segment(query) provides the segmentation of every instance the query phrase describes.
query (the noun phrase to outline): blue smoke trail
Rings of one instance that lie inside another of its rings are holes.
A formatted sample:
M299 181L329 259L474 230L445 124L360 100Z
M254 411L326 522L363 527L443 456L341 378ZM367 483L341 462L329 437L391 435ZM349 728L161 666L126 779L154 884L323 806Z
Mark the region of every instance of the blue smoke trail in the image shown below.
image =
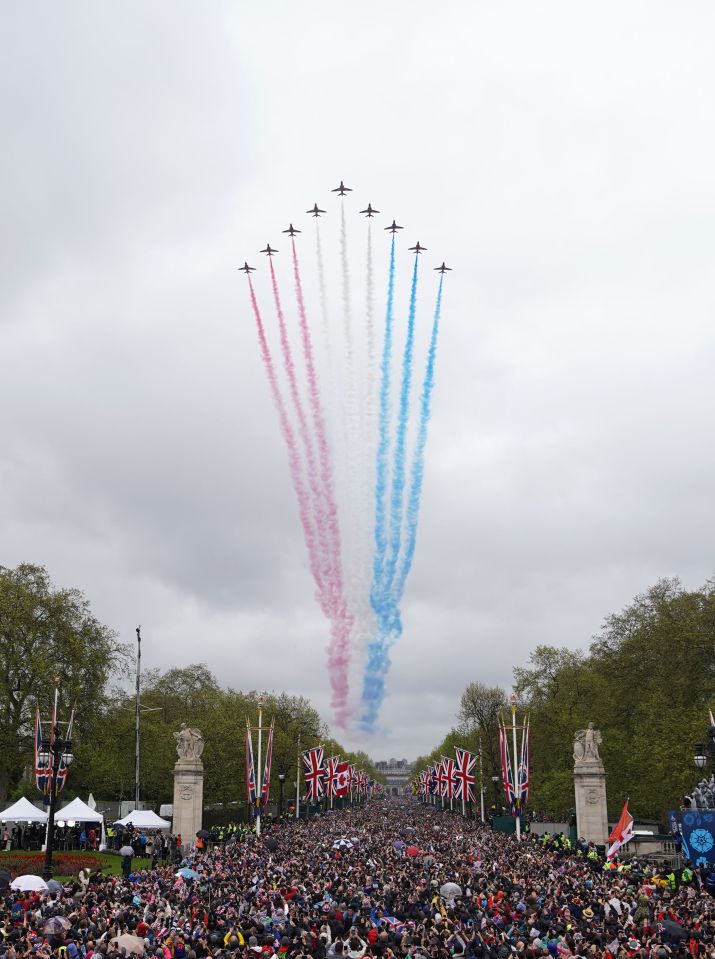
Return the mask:
M371 588L371 601L374 606L377 601L387 549L386 508L389 448L390 404L390 371L391 367L393 314L395 267L395 241L393 233L390 258L385 329L381 365L381 379L379 401L379 437L376 461L375 511L375 539L376 549L373 566L373 576Z
M414 342L418 264L416 255L411 288L407 335L404 349L398 420L393 463L393 476L391 494L389 542L390 550L386 562L387 540L385 525L384 498L386 494L388 439L382 432L389 429L389 416L383 418L383 391L386 373L385 366L386 355L383 349L383 379L381 389L380 443L376 492L381 504L379 533L376 513L376 540L378 548L375 560L371 600L377 619L377 634L368 645L368 658L363 679L361 729L373 731L385 693L385 677L390 665L389 648L403 632L398 603L395 599L392 586L400 553L403 511L403 496L405 484L405 457ZM393 238L388 299L388 310L392 313L392 292L394 281L394 242ZM384 463L380 462L380 451L384 450ZM389 392L389 367L387 378ZM390 395L385 397L386 405Z
M424 474L424 457L431 410L431 398L434 385L435 362L441 310L443 275L439 283L431 336L420 403L420 417L416 444L412 466L406 513L406 539L401 566L394 590L396 602L400 602L403 594L406 580L412 566L414 555Z
M407 334L404 348L398 420L393 465L390 519L390 550L384 572L381 593L381 606L387 606L387 609L376 609L376 612L390 627L395 605L392 587L401 547L403 519L403 505L406 473L405 452L407 438L409 403L412 375L418 268L419 257L416 253L412 281L409 308Z

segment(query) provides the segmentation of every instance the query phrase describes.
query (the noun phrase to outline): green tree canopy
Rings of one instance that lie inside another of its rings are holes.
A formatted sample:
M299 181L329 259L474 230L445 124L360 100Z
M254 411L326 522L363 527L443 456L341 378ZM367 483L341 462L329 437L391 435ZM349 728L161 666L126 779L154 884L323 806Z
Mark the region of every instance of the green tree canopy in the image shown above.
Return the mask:
M37 705L44 717L51 715L55 686L61 691L62 701L68 712L75 701L78 705L77 732L90 725L93 705L102 701L110 674L125 663L127 651L111 629L101 624L92 613L88 602L78 589L54 587L45 568L23 563L14 569L0 567L0 800L4 800L10 790L16 787L26 767L33 763L33 724Z

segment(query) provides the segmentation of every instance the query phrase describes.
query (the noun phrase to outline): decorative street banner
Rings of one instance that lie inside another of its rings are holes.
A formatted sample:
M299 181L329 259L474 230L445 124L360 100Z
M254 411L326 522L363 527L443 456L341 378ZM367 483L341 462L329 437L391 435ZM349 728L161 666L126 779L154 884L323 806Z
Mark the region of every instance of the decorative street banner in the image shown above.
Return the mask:
M697 866L715 863L715 810L695 810L682 813L681 829L682 835L682 854Z

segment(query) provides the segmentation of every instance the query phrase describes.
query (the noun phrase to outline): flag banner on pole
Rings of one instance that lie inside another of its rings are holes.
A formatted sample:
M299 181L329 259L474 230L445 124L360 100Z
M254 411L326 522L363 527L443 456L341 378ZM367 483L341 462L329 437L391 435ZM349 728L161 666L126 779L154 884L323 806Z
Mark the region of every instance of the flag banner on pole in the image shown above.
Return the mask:
M607 859L612 859L617 855L620 849L632 839L634 832L633 830L634 820L628 809L629 800L627 799L625 803L619 819L608 839L609 847L607 853Z
M364 797L367 793L368 787L368 779L367 774L364 770L360 770L360 786L361 792Z
M68 766L65 753L63 752L57 773L56 788L57 795L61 792L66 782L68 774ZM72 736L75 713L75 707L73 707L67 730L66 741L72 742Z
M336 773L334 787L334 795L337 797L343 797L349 794L351 777L350 772L350 764L346 761L338 762L336 769Z
M266 806L269 800L271 775L272 755L273 738L274 730L274 722L272 722L269 731L265 760L264 773L262 783L262 789L261 802L262 806Z
M319 747L312 750L306 751L303 755L304 771L304 775L306 786L306 795L309 802L319 801L324 795L324 751L323 747Z
M337 767L340 762L340 756L332 756L327 759L325 766L324 780L325 784L325 793L326 797L330 798L335 796L335 783L337 775Z
M51 768L51 758L49 753L43 753L42 746L42 725L40 717L39 706L36 710L35 723L35 775L37 788L45 797L49 792L50 788Z
M508 739L506 729L502 723L499 727L499 742L501 765L502 777L507 803L513 807L515 804L515 792L512 768L508 745Z
M528 800L530 785L530 775L529 771L530 759L530 723L527 722L522 732L521 756L519 766L520 806L522 810L526 807Z
M255 805L256 801L256 779L250 723L246 718L246 736L245 745L246 767L246 784L247 800L250 805Z
M455 762L455 771L456 787L455 798L461 800L470 802L474 801L475 797L474 789L475 785L475 778L474 771L477 759L475 755L461 748L455 748L456 761Z
M454 800L456 793L456 782L454 761L450 758L446 757L442 757L442 763L444 779L443 794L444 798Z
M446 788L445 777L445 771L443 761L441 760L435 764L435 770L437 782L437 788L436 795L440 797L444 797Z

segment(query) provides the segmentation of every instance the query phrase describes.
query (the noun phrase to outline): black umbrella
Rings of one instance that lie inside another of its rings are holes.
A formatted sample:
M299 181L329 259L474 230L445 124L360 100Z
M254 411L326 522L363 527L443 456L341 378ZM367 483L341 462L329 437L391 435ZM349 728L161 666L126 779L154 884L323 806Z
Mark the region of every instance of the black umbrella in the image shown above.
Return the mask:
M678 942L689 935L682 925L672 920L665 919L658 922L657 928L662 938L666 941Z
M265 842L266 847L271 850L276 850L278 846L278 841L274 838L268 838Z
M197 838L206 839L209 837L210 833L206 830L201 830L196 833Z

